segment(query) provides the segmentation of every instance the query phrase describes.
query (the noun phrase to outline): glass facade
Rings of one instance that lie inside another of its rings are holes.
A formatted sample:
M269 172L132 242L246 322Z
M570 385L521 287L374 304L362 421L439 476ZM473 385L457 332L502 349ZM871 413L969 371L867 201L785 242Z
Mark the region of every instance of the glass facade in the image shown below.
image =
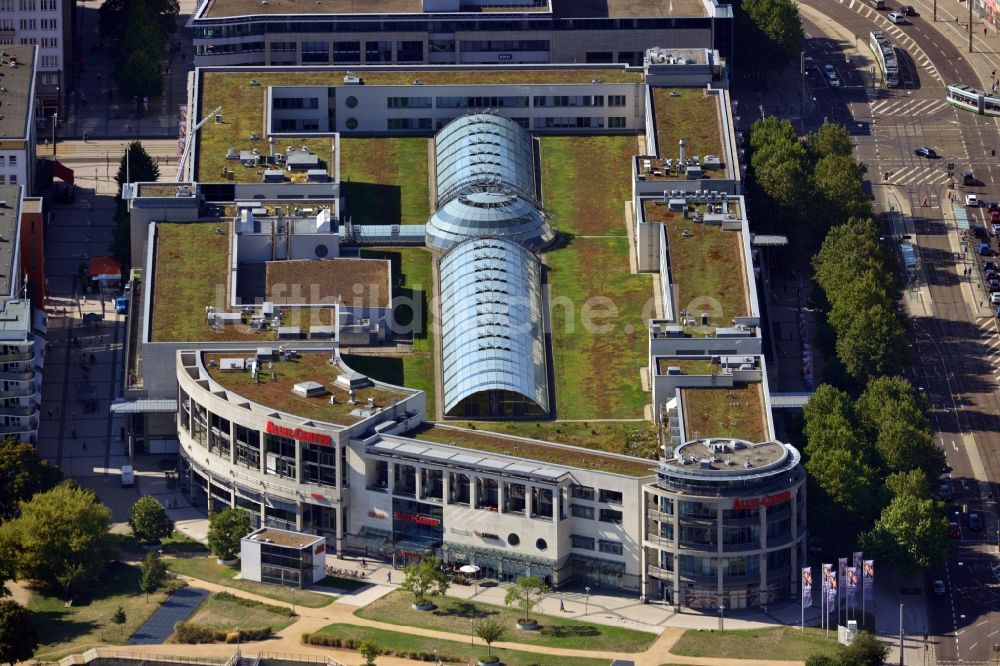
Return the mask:
M548 410L548 388L545 347L542 328L541 265L536 257L516 243L498 239L473 239L457 245L445 255L440 264L441 288L441 314L444 410L448 416L495 417L545 414Z

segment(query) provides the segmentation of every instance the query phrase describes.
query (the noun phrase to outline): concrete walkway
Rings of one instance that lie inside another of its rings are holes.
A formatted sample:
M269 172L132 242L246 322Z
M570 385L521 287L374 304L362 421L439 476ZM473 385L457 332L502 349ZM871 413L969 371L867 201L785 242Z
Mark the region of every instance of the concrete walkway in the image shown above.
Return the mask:
M482 642L467 635L374 621L354 615L355 607L344 596L337 602L321 608L296 607L299 619L270 640L242 645L243 654L250 655L257 651L329 656L348 664L361 663L357 652L310 646L301 643L301 634L316 631L329 624L339 623L370 627L445 641L472 642L479 649L486 649ZM495 642L495 647L563 658L559 662L568 662L572 657L605 658L610 662L615 659L626 658L635 662L636 666L657 666L667 662L681 664L724 666L749 666L747 660L691 657L684 657L668 654L670 650L686 629L678 627L664 629L646 652L623 654L617 652L556 648L510 642ZM233 652L232 647L223 644L197 645L160 645L144 647L141 654L185 655L205 657L230 656ZM179 575L192 587L211 592L224 592L269 604L290 607L290 604L266 598L241 590ZM791 666L800 662L755 660L752 664L763 666ZM399 665L416 663L408 660L391 657L379 657L379 664ZM395 586L377 585L378 588L387 589Z

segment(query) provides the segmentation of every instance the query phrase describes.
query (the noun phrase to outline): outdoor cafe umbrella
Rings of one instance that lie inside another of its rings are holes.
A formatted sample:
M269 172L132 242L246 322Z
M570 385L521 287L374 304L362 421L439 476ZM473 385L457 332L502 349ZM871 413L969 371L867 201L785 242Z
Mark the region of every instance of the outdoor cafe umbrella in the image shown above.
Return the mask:
M472 564L467 564L462 566L459 570L463 573L470 574L476 574L480 571L480 567L476 565ZM478 594L478 578L475 578L476 594Z

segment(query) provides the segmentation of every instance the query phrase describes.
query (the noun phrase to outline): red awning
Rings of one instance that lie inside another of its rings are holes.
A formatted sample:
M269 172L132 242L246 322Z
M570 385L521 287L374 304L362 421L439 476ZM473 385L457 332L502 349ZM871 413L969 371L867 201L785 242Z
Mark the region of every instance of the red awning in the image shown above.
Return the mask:
M53 165L53 176L62 180L69 185L74 185L74 171L57 161L55 161Z
M89 272L91 279L106 280L121 279L122 273L122 267L121 263L110 257L91 257L89 264Z

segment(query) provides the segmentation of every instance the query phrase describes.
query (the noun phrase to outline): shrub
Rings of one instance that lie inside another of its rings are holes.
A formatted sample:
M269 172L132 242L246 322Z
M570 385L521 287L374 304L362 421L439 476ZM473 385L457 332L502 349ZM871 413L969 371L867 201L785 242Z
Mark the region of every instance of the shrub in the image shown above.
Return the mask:
M197 644L218 642L237 643L237 632L188 622L178 622L174 628L174 638L176 642L186 644ZM241 628L238 633L239 641L265 640L272 635L272 628L269 626L257 628Z
M250 608L254 608L262 610L287 617L292 617L292 613L291 608L281 607L242 597L224 591L214 594L215 598L219 600L238 604L238 605Z

